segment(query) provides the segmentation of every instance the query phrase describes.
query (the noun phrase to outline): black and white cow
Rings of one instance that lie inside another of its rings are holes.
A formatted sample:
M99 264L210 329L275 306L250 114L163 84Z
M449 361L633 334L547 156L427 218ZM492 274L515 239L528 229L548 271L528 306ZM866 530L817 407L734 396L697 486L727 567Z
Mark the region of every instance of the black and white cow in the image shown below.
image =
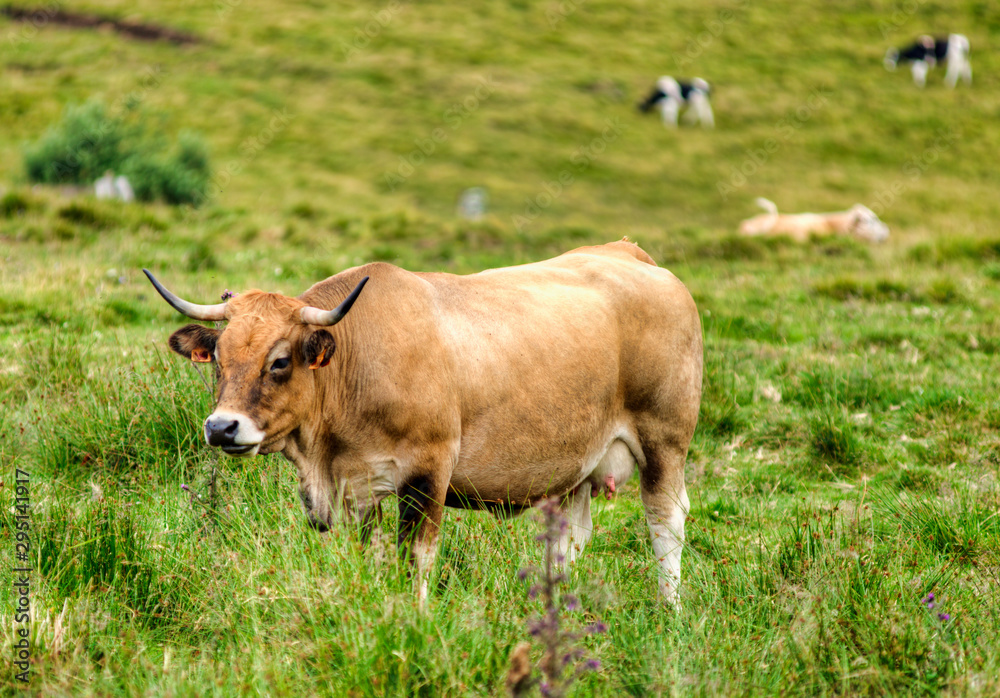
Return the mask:
M685 119L693 124L699 122L705 127L710 128L714 127L714 117L709 100L710 86L703 78L694 78L687 82L682 82L668 76L663 76L658 79L652 93L637 107L644 113L652 110L655 106L659 107L664 124L669 127L677 127L681 107L688 107Z
M884 56L884 65L887 70L894 71L899 63L910 63L914 83L919 87L925 87L928 72L939 63L943 62L947 65L945 83L949 88L954 88L960 78L971 85L972 77L971 63L969 58L970 42L966 36L959 34L951 34L944 38L934 38L928 35L921 36L912 44L901 49L890 48Z

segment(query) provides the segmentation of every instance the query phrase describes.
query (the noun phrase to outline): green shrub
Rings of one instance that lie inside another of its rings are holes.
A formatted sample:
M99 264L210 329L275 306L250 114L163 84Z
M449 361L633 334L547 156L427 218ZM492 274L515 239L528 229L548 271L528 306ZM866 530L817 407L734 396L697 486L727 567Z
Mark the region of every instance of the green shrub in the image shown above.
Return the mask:
M167 159L154 159L142 157L135 157L126 163L124 169L134 190L137 199L144 201L162 200L169 204L176 205L188 204L197 205L204 199L208 181L208 172L193 171L185 167L178 157Z
M168 156L153 156L143 153L133 154L123 166L123 171L128 177L138 199L144 201L161 199L171 205L198 205L204 201L209 181L210 169L207 147L201 137L189 132L180 133L176 149Z
M0 199L0 217L7 218L23 215L31 210L42 208L41 202L37 201L25 194L17 191L11 191L4 194Z
M929 299L937 303L945 304L961 302L965 299L952 278L940 278L931 283L928 287L926 292Z
M148 136L143 119L133 111L117 116L109 115L102 103L93 101L81 106L68 108L61 122L47 131L40 139L26 148L23 156L28 180L47 184L68 183L89 185L108 171L123 174L128 178L137 198L142 201L162 200L173 205L187 204L198 205L205 199L210 173L208 150L202 137L189 132L181 132L172 153L164 153L161 138Z
M60 208L57 213L59 218L70 223L95 229L107 229L115 227L119 224L119 220L111 215L100 206L90 202L80 201L73 201Z
M61 122L47 131L40 139L25 149L24 158L25 168L30 181L50 184L73 183L83 184L92 182L109 169L116 170L121 163L129 130L121 120L109 116L101 102L92 101L80 106L68 106Z
M982 274L988 278L995 281L1000 280L1000 263L992 262L983 266L981 270Z
M308 202L299 202L292 206L288 211L289 214L295 217L305 220L314 220L320 217L321 211L310 203Z

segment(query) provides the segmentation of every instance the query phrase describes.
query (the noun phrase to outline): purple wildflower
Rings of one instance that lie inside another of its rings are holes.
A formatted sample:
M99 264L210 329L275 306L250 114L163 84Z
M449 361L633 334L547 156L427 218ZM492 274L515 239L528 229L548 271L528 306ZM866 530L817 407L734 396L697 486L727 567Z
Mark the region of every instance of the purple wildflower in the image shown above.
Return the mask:
M190 489L188 485L186 484L182 484L181 487L182 490L186 491L190 491Z
M587 626L586 631L591 634L598 634L603 633L607 631L607 625L602 622L598 621Z
M229 290L230 289L225 289L221 296L222 301L227 301L238 294Z
M585 663L585 667L590 670L595 670L595 671L600 669L601 665L600 661L596 659L590 659Z
M946 622L950 620L950 615L946 613L939 613L938 615L938 619L943 622Z
M564 595L565 603L565 608L570 611L576 611L580 606L579 601L576 596L570 595Z
M524 581L527 577L529 573L530 572L526 569L522 569L518 571L517 576L519 580Z

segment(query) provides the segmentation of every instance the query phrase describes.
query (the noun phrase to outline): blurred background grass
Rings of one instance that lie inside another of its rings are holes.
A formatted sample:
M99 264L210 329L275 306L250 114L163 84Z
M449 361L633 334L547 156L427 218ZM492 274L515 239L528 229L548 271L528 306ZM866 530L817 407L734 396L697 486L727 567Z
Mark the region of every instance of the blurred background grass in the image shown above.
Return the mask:
M488 187L493 213L505 224L612 121L620 125L622 135L576 174L576 181L531 226L580 225L608 232L706 227L728 230L753 211L752 197L765 194L785 210L828 210L871 201L898 179L908 188L885 216L897 235L977 231L994 212L992 163L983 155L1000 150L996 129L988 128L999 107L990 45L1000 21L999 11L987 3L926 3L900 4L889 2L756 4L748 2L713 2L690 6L648 3L509 3L454 6L440 3L215 3L74 3L73 8L178 27L204 39L188 46L130 40L110 31L83 31L47 25L19 44L32 25L5 23L4 33L19 37L5 53L0 159L15 182L23 144L60 117L65 105L100 98L110 105L136 91L142 108L161 116L163 132L198 131L208 137L217 174L238 167L217 198L221 205L279 218L300 201L340 215L406 208L451 218L459 191L473 184ZM887 46L907 44L916 33L960 31L971 37L975 88L944 89L940 69L923 92L914 87L905 70L888 75L879 61ZM642 119L633 108L660 74L705 76L713 85L718 129L668 131L651 115ZM771 137L781 144L743 188L723 200L717 188ZM956 138L914 182L902 170L946 131ZM435 149L394 192L385 178L429 140ZM287 124L260 146L276 113L287 116ZM825 100L818 108L798 112L817 93ZM144 89L150 69L156 71L158 85ZM445 142L432 143L435 129L444 130Z

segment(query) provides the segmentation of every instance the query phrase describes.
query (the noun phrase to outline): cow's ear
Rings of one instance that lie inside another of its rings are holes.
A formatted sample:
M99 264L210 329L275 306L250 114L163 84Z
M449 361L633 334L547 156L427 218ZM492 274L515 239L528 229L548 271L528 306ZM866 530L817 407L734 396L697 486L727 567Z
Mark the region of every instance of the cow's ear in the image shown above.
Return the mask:
M212 362L217 340L221 331L196 324L190 324L174 332L169 339L169 345L172 350L194 362L207 363Z
M331 361L335 348L335 342L331 334L325 330L318 330L311 333L304 343L303 348L304 358L306 363L310 369L315 369L327 366Z

